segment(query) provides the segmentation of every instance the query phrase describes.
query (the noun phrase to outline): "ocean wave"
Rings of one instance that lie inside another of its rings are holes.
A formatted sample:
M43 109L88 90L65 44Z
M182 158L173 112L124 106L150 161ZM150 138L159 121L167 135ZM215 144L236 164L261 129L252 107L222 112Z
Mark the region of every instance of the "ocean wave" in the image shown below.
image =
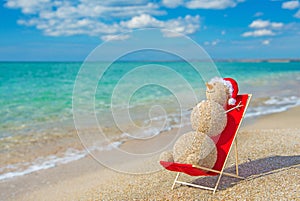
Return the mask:
M15 171L7 172L5 173L0 175L0 180L3 180L8 179L14 177L21 176L32 173L36 171L52 168L57 166L57 165L69 163L69 162L77 160L86 156L87 152L85 151L81 151L73 149L68 149L65 153L63 157L58 157L54 155L52 155L45 157L44 158L40 157L36 159L31 163L27 162L23 163L11 164L7 166L0 169L0 171L2 171L6 169L8 170L12 170L13 169ZM28 167L26 168L24 170L24 167Z
M255 117L269 114L283 112L293 107L299 106L300 104L300 98L295 96L286 97L272 96L268 99L266 100L256 106L252 107L249 107L246 113L245 117Z
M46 157L40 157L36 159L32 162L21 162L23 163L10 164L4 167L0 167L0 172L6 172L2 174L0 174L0 181L3 180L9 179L15 177L21 176L35 172L41 170L43 170L51 168L74 161L78 160L88 155L88 151L86 150L82 150L82 151L71 148L66 151L62 157L59 157L55 155L50 155ZM105 146L94 146L88 149L91 151L108 151L120 146L123 142L117 141L109 143Z

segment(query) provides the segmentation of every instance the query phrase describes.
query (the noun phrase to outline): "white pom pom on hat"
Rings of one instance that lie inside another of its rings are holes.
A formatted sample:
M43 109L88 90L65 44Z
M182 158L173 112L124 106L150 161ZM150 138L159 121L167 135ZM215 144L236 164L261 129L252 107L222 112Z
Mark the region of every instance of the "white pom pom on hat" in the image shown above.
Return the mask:
M229 98L228 103L230 105L235 105L236 101L237 100L233 98Z
M236 98L239 90L237 82L234 79L230 78L222 78L217 77L213 78L210 82L211 83L216 82L220 82L224 84L228 89L229 91L230 97L228 101L228 104L231 105L235 105L236 103Z

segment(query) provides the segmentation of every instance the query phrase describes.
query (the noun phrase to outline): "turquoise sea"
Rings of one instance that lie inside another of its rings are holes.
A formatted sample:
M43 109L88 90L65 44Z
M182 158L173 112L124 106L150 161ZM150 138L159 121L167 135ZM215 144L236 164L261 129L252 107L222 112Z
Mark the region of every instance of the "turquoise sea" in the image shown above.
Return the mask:
M28 135L50 135L57 130L63 131L74 128L72 109L72 99L75 80L82 64L81 62L0 62L0 153L6 153L13 151L1 143ZM134 121L143 124L149 122L148 110L151 109L151 105L160 105L164 108L169 119L164 129L172 129L178 122L178 102L172 91L165 86L150 85L138 86L151 75L159 81L167 80L178 93L184 94L186 89L176 76L153 70L146 74L129 77L123 84L119 91L114 89L122 82L122 77L140 66L164 66L171 69L183 78L194 90L199 100L204 98L204 82L196 71L184 62L118 62L111 65L99 81L95 93L95 109L100 122L106 126L112 126L111 108L112 103L116 110L130 109ZM300 62L279 63L259 62L216 62L217 69L222 77L232 77L238 81L241 93L253 93L253 99L246 117L254 118L261 115L277 112L281 112L300 104ZM5 167L0 165L0 180L27 173L15 170L16 174L7 171L7 163ZM137 85L136 91L130 95L129 102L124 101L128 96L126 88L130 88ZM196 103L187 101L183 109L187 111ZM143 135L148 136L147 132L161 132L155 128L149 128ZM153 112L151 119L159 119L161 114ZM94 68L102 68L107 64L101 63ZM73 151L74 160L79 157ZM116 98L111 102L112 96ZM83 88L82 94L86 93Z

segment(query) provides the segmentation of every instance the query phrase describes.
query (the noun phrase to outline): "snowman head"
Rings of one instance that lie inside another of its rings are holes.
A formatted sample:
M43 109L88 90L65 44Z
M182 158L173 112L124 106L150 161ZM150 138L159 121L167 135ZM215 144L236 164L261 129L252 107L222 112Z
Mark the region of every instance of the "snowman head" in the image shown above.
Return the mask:
M210 82L206 83L207 88L206 91L206 95L208 100L214 101L218 103L224 107L224 108L228 105L235 105L236 101L236 97L238 92L238 87L236 81L231 78L224 78L214 77Z

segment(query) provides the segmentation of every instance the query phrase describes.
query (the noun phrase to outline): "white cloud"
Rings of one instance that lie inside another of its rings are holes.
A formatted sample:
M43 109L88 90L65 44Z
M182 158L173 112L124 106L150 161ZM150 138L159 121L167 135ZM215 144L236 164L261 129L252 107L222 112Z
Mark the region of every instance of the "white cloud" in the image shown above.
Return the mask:
M164 26L164 22L162 21L160 21L155 18L151 16L146 14L141 14L143 15L133 17L131 20L127 21L122 21L120 24L125 27L133 29L137 28L154 27L162 27Z
M163 0L162 2L164 6L165 4L165 6L170 8L174 8L178 7L178 6L183 4L183 0Z
M23 13L28 14L36 13L39 9L42 9L51 3L51 0L7 0L6 4L5 5L10 8L15 8L15 9L19 8L21 9Z
M168 20L165 24L165 28L172 31L184 34L192 34L196 32L200 27L200 17L199 15L193 16L188 15L184 17L185 18L180 17L174 20Z
M109 25L98 21L85 19L80 20L74 19L63 19L65 20L53 19L46 20L42 19L34 18L33 19L27 20L19 20L18 23L22 25L30 26L34 26L38 29L43 31L45 35L54 36L64 36L79 35L83 35L98 36L106 34L116 34L121 32L122 31L121 27L117 24L116 23L112 24Z
M267 29L259 29L257 30L251 31L243 33L242 36L245 37L250 37L250 36L254 37L267 36L272 36L276 34L271 30Z
M298 11L294 16L294 17L299 18L300 18L300 10L298 10Z
M9 8L21 9L24 14L33 14L37 15L44 14L49 14L47 15L53 17L55 16L61 18L78 16L78 18L83 17L89 17L110 18L114 16L129 17L141 14L161 15L165 15L167 12L160 10L158 5L153 3L148 3L150 2L140 0L140 1L131 2L120 0L101 1L91 0L78 0L80 1L64 0L60 1L54 0L7 0L5 6Z
M101 37L101 39L106 41L119 40L125 40L129 38L130 36L131 35L127 35L123 34L125 35L119 34L121 35L106 35Z
M162 4L167 7L172 8L179 7L177 6L182 6L186 7L190 9L225 9L230 7L234 7L239 3L245 1L243 0L162 0Z
M270 44L270 40L265 40L261 42L263 43L261 44L265 45L269 45Z
M256 20L252 22L249 26L251 28L264 28L268 26L269 26L270 22L268 21L260 20Z
M294 0L292 1L283 2L282 4L282 8L284 9L287 9L292 10L298 8L300 4L299 5L299 1Z
M162 21L155 18L149 15L144 14L139 16L134 17L130 20L126 21L123 21L119 24L123 27L132 29L136 28L140 28L151 27L166 29L164 31L164 35L168 37L174 37L179 35L175 33L184 34L191 34L196 32L200 27L199 20L200 20L200 16L198 15L193 17L193 16L188 15L183 18L179 17L177 19L173 19L165 21Z
M285 25L283 23L279 22L272 22L271 24L270 22L270 27L275 29L279 29L283 27Z
M187 1L185 4L186 7L192 9L224 9L230 7L235 7L238 3L242 1L232 0L189 0L191 1Z
M267 36L271 36L276 35L278 30L282 29L284 26L284 24L280 22L272 22L269 20L265 20L257 19L259 20L255 20L248 26L253 29L255 30L251 31L245 32L241 35L244 37L256 37Z
M282 3L282 8L285 9L293 10L299 8L300 8L300 3L298 0L291 0L293 1L289 1ZM295 19L296 18L300 18L300 9L294 14Z
M222 32L221 30L221 35L225 35L226 33L226 31L224 29Z
M248 26L251 28L258 29L267 28L267 27L276 29L281 28L285 25L284 24L280 22L271 22L268 20L263 20L259 19L254 21Z
M256 12L254 15L254 17L260 17L264 15L264 13L262 12Z
M239 3L245 0L164 0L160 1L138 0L134 1L116 0L35 0L5 0L5 7L13 9L20 9L24 15L17 23L24 26L32 26L42 31L45 35L54 36L87 35L100 37L105 40L111 40L119 38L118 34L138 28L152 27L156 27L168 30L163 32L166 37L176 37L175 31L181 34L194 34L200 27L200 18L198 15L194 16L189 15L177 18L160 20L157 16L167 15L165 7L174 8L181 6L191 9L223 9L236 6Z
M99 0L79 0L75 1L69 0L7 0L5 7L16 9L21 9L22 13L26 15L25 18L18 20L18 24L26 26L33 26L42 31L45 35L56 36L84 35L97 36L104 40L114 40L118 39L123 40L127 37L118 36L119 33L130 31L137 28L155 27L178 32L182 34L191 34L196 32L200 26L200 18L198 15L193 17L189 15L183 17L179 17L175 19L160 20L152 16L158 16L165 15L167 12L161 9L158 3L150 3L146 0L129 1L121 0L97 1ZM180 0L172 1L165 0L164 3L170 5L173 1L173 6L180 3ZM164 33L167 36L174 37L176 34Z
M210 42L208 41L203 42L205 43L203 44L207 46L208 45L215 46L221 42L219 39L216 39Z
M214 46L218 44L220 42L219 39L217 39L213 41L210 43Z

